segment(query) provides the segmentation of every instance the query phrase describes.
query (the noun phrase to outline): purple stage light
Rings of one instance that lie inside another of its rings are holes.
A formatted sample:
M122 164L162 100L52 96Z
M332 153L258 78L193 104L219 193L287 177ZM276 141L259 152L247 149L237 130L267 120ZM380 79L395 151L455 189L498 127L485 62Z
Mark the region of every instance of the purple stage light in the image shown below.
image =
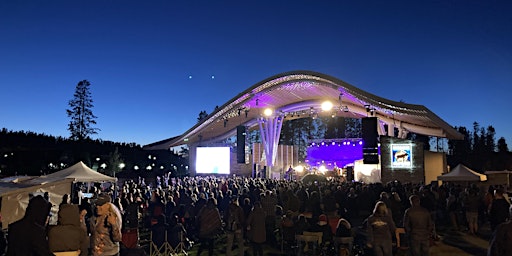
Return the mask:
M357 160L363 159L362 148L362 143L359 141L342 141L343 145L352 145L352 147L310 147L307 149L307 153L306 162L312 163L316 163L318 165L313 167L318 167L319 163L323 162L328 166L336 166L342 168L349 164L353 163ZM339 146L342 144L337 144Z

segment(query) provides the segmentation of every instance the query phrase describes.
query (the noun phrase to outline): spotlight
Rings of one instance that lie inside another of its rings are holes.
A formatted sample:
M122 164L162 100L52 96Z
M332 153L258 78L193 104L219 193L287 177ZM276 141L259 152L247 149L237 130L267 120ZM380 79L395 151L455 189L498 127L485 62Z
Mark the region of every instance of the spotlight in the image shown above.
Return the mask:
M371 111L370 110L370 105L369 104L365 104L364 106L367 112Z
M269 108L268 108L264 110L264 115L268 117L272 115L273 114L273 110Z
M333 106L332 102L328 101L324 101L321 105L321 109L324 111L330 111L333 107Z
M343 106L342 110L344 111L342 112L349 112L348 106Z
M256 106L260 105L259 104L259 99L256 99Z

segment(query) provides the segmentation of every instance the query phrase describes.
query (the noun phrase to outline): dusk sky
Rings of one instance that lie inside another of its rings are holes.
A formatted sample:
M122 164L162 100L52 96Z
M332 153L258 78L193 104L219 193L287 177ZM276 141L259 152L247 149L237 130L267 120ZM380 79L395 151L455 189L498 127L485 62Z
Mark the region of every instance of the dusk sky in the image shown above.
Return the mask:
M333 76L366 91L391 100L424 105L453 126L464 126L471 130L474 121L485 127L492 125L497 130L496 139L504 137L512 148L512 1L476 0L396 1L262 1L179 0L159 1L97 0L81 1L1 0L0 8L0 126L15 131L25 130L68 138L66 110L79 80L89 79L99 133L94 138L119 142L133 142L143 145L182 134L196 123L199 112L205 110L209 113L249 87L273 75L294 70L310 70Z

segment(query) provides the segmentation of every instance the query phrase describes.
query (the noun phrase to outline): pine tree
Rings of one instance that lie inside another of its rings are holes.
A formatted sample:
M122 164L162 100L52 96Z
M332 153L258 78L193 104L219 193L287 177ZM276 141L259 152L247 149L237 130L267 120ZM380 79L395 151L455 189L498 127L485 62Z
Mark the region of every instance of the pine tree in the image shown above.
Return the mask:
M68 104L70 108L66 110L67 114L71 119L68 125L68 129L71 134L70 139L81 141L85 139L89 139L90 135L97 134L98 128L94 128L91 126L96 124L95 118L97 118L92 111L93 105L93 101L89 90L90 82L86 80L81 80L77 85L75 90L74 97Z

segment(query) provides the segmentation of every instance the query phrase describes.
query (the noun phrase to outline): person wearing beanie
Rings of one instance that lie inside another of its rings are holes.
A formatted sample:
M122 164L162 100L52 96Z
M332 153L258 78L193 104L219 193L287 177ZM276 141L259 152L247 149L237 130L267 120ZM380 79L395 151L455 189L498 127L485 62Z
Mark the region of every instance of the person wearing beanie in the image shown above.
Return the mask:
M23 218L9 225L8 246L6 256L17 255L24 255L28 256L35 255L39 255L43 256L48 255L54 255L49 248L48 241L46 235L46 228L51 207L51 204L42 196L38 195L30 199Z
M54 226L50 226L48 234L48 239L50 250L53 252L61 252L76 251L80 250L80 256L88 256L89 239L86 230L81 227L79 209L77 205L66 204L62 204L59 206L58 219L58 223Z

